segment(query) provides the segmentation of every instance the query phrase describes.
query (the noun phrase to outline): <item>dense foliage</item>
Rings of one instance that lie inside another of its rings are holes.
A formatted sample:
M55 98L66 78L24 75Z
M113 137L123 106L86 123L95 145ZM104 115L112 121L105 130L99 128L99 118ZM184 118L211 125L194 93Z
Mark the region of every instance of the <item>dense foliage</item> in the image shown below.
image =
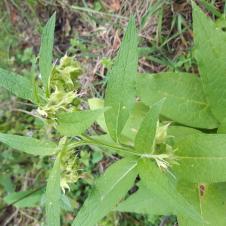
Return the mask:
M225 66L226 53L224 45L226 38L226 33L205 15L194 2L193 7L194 55L198 64L200 77L193 74L182 72L166 72L158 74L137 74L138 56L138 40L134 17L131 18L118 53L111 70L108 74L108 81L104 100L95 98L89 100L90 110L84 110L76 94L78 87L77 79L82 71L80 65L70 57L66 56L62 58L59 65L52 65L52 52L54 39L55 13L50 19L43 30L39 59L40 78L34 77L28 79L10 72L0 69L0 85L9 90L17 96L32 102L37 106L34 116L39 118L48 132L48 137L42 137L38 139L31 137L0 133L0 141L8 145L12 148L33 155L42 156L54 156L54 163L47 180L45 191L46 225L51 226L60 226L60 221L62 194L66 192L73 183L84 176L79 172L79 165L74 150L79 147L88 145L94 149L98 147L106 153L120 156L119 160L113 163L96 181L91 192L73 222L72 226L93 226L112 211L131 212L149 215L176 215L180 226L218 225L224 226L226 221L225 191L226 171L225 161L226 156L225 113L226 95L224 88L226 87ZM28 191L28 193L19 193L20 197L27 197L20 201L22 206L29 202L34 192ZM95 122L99 125L101 133L95 134L87 130ZM14 202L15 192L4 199L10 204ZM41 197L35 193L36 201ZM61 139L54 139L57 133Z

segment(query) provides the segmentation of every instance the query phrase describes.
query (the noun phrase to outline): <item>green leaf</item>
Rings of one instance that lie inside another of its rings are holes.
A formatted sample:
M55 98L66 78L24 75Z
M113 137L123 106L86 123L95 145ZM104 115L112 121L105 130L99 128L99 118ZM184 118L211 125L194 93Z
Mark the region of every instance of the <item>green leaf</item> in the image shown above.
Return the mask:
M99 221L111 211L115 208L116 204L125 196L128 191L132 186L137 175L137 169L136 171L137 162L134 160L124 158L124 159L120 160L109 167L106 171L103 176L98 179L96 185L87 199L73 222L72 226L92 226L96 225Z
M226 33L220 29L216 27L215 23L203 13L199 7L193 2L193 20L194 42L195 43L194 50L194 54L198 64L204 90L212 111L216 118L220 121L224 119L226 115L225 111L226 105L226 95L225 91L226 83L226 75L225 77L226 66L225 62L226 56Z
M29 154L42 156L46 156L55 154L57 151L57 146L53 142L35 139L36 138L21 136L17 135L7 134L0 133L0 142L6 144L12 148Z
M149 107L145 105L141 102L136 102L123 129L120 138L120 143L126 144L125 143L124 142L124 138L125 138L129 139L129 143L127 143L127 145L133 146L134 144L135 137L142 121L143 121L143 119L146 115L146 113L150 110ZM88 100L88 101L90 109L93 110L104 108L104 99L92 98ZM107 127L105 121L104 114L104 112L102 116L102 113L99 118L98 117L97 122L106 133L107 131Z
M13 182L12 181L10 174L5 174L4 171L1 175L0 173L0 184L4 189L7 193L11 193L15 190L15 186Z
M157 102L163 98L166 98L164 104L162 108L161 114L168 118L180 123L186 125L193 127L204 128L210 129L218 127L218 123L211 113L210 108L205 98L202 88L201 80L195 76L191 74L185 73L179 73L165 72L167 73L153 74L145 74L137 76L137 94L145 104L149 106Z
M58 124L57 129L62 135L71 136L81 135L87 129L100 117L103 112L107 110L106 108L101 108L103 109L93 110L79 111L66 113L62 113L58 115Z
M56 17L56 13L54 13L48 21L44 28L43 29L41 40L41 45L39 55L39 66L41 74L41 76L45 90L49 93L49 81L52 69L52 60L53 56L52 56L54 40L54 33Z
M225 211L226 213L226 184L224 183L212 184L207 185L203 184L186 184L186 183L182 186L180 186L180 190L182 188L184 196L188 199L192 201L194 206L196 206L197 209L200 213L205 221L205 224L204 222L199 224L200 223L195 222L191 219L183 216L178 216L178 222L180 226L225 226L226 218Z
M220 134L225 134L226 132L226 118L224 118L221 122L218 128L217 133Z
M103 109L104 107L104 101L103 99L95 98L90 98L89 100L88 98L88 103L91 110ZM102 113L97 120L97 122L102 129L106 132L107 131L107 127L105 122L104 113L103 111L103 115Z
M159 121L159 114L161 110L163 102L164 101L161 101L157 103L153 105L152 105L149 111L143 120L137 133L135 140L135 148L137 152L142 153L152 153L154 148L155 140L157 125Z
M125 125L125 126L122 131L122 136L129 138L131 143L129 144L130 146L134 146L135 138L142 122L150 108L142 103L143 102L136 102ZM120 136L120 142L122 142Z
M142 183L150 190L152 194L158 197L162 197L169 204L169 208L170 208L175 212L181 215L189 217L198 222L202 222L202 219L200 215L195 209L181 194L177 192L175 179L170 175L168 175L160 170L156 165L155 163L150 160L146 159L142 159L139 163L138 165L138 169L141 179Z
M226 181L226 163L225 165L226 157L226 134L192 134L194 135L187 136L180 140L176 145L176 150L175 154L177 159L178 165L173 165L173 170L176 174L177 177L182 178L188 180L192 182L204 182L209 183Z
M28 191L14 192L10 194L5 197L4 196L4 201L9 205L13 205L18 208L32 207L36 207L41 200L43 193L41 190L26 190Z
M105 106L112 108L107 112L105 112L105 119L109 133L115 141L118 141L118 138L129 116L129 114L135 102L135 84L137 68L138 58L137 43L138 41L135 23L135 19L136 18L132 17L129 23L118 54L116 58L113 66L111 71L108 75L108 83L106 91Z
M117 211L124 212L128 212L141 214L156 215L172 215L177 213L174 213L172 208L168 205L168 201L162 196L158 196L145 186L141 182L139 185L138 191L131 195L124 201L119 204L116 209Z
M46 214L47 220L46 218L47 224L47 226L60 226L60 207L61 199L60 180L60 160L59 156L58 156L55 161L54 165L50 173L47 184L46 191Z
M200 131L189 127L179 126L169 126L167 130L167 134L171 137L172 137L175 142L177 142L187 136L194 134L199 134L202 132Z
M25 99L35 102L33 94L33 86L31 81L19 75L17 75L13 73L0 68L0 85L14 94L19 97Z

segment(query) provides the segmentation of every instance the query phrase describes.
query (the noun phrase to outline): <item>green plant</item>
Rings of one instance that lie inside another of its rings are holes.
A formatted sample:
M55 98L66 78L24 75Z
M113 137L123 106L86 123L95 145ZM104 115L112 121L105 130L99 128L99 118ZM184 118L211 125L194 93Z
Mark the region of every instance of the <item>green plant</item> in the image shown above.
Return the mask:
M151 218L155 215L176 215L180 225L220 225L225 226L225 191L226 169L224 161L226 157L225 113L224 109L226 102L224 89L226 81L224 74L226 70L224 62L226 55L224 44L226 38L226 34L220 29L201 11L197 5L193 4L194 54L199 66L200 78L192 74L181 72L168 72L152 75L137 75L138 53L138 41L134 18L131 18L118 54L108 75L108 83L104 100L93 98L88 101L91 110L81 110L78 99L75 94L77 87L76 79L82 73L79 64L69 57L65 56L58 66L52 66L52 55L55 19L55 15L52 16L43 31L41 47L39 57L39 65L41 76L41 81L36 78L27 79L0 69L0 84L19 97L32 101L38 106L35 116L41 119L48 130L47 134L48 140L1 133L0 141L20 151L39 156L55 156L55 161L46 184L46 225L60 226L61 198L61 187L64 193L71 183L75 183L79 178L77 158L73 150L81 146L88 145L92 147L100 147L103 151L120 156L120 160L113 163L100 178L96 180L94 187L72 224L74 226L91 226L96 224L111 211L134 212L147 215ZM96 121L104 132L100 135L85 132ZM57 132L62 137L57 141L52 138ZM28 190L26 194L19 194L23 197L35 192ZM14 201L13 197L9 197L8 204Z

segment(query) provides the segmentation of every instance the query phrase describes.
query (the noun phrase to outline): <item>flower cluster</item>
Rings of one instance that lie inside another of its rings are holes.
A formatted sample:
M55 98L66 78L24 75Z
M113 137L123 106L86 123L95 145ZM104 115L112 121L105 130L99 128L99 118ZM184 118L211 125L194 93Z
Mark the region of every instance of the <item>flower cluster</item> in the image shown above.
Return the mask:
M74 148L70 146L70 142L67 142L67 141L66 137L63 137L60 141L59 145L59 149L61 149L60 158L60 167L61 173L60 186L64 193L66 189L70 190L69 184L74 183L76 183L80 176L78 172L79 170L79 161L76 155L75 156Z
M71 57L65 56L60 60L60 64L55 66L52 71L50 79L50 88L51 92L44 106L38 107L38 113L44 118L53 120L56 119L56 114L63 112L67 112L74 111L79 104L79 100L76 96L76 91L79 87L78 78L81 75L82 71L81 67L78 62L77 62Z

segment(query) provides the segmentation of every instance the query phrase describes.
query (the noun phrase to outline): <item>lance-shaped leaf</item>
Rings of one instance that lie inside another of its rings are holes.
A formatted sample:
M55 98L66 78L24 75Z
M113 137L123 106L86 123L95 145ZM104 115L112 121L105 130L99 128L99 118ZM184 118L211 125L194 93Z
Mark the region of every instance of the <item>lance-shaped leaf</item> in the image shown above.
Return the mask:
M52 69L52 60L53 56L52 56L54 40L54 33L56 17L56 14L54 13L49 20L43 29L41 40L41 45L39 55L39 66L44 87L48 94L49 90L49 81Z
M202 184L189 184L185 183L184 185L179 187L179 188L186 198L190 200L203 217L204 221L203 223L199 223L195 222L190 218L184 216L178 215L178 222L180 226L216 226L225 226L226 218L226 185L225 183L209 184L210 185Z
M160 101L152 106L151 107L149 111L143 120L137 133L135 140L135 148L137 152L142 153L152 153L154 150L155 137L156 135L157 126L159 118L159 114L161 110L163 102L164 101Z
M120 142L124 144L123 141L123 137L126 137L130 139L132 143L128 144L131 146L135 145L134 144L135 137L137 133L141 123L146 115L146 113L150 110L148 106L147 106L141 102L136 102L123 129L120 138ZM92 98L88 100L89 106L91 110L101 109L104 108L104 99ZM107 131L107 127L105 122L104 113L97 119L97 122L100 126L105 132Z
M105 106L111 107L110 111L105 112L105 119L109 133L115 141L118 141L119 136L129 116L129 114L135 102L135 85L137 66L138 59L137 46L137 34L135 24L135 19L131 18L126 32L124 37L118 54L113 65L112 69L108 75L108 83L106 91Z
M185 216L189 217L198 222L202 222L202 219L200 215L197 211L181 194L177 192L175 178L172 177L172 175L168 175L160 170L153 161L152 161L148 159L143 159L139 162L138 167L139 175L140 175L142 183L150 190L151 190L151 194L153 194L157 196L158 197L162 197L167 201L169 208L170 208L179 214Z
M59 156L58 156L55 161L54 165L50 173L47 184L46 191L46 220L47 226L60 226L60 202L61 198L60 181L60 160Z
M26 153L38 156L47 156L55 154L58 151L55 143L48 141L40 140L30 137L21 136L17 135L7 134L0 133L0 142L6 144L12 148Z
M158 196L145 186L144 187L143 183L139 183L139 187L137 192L136 192L130 196L124 201L119 204L116 209L117 211L124 212L128 212L142 214L147 214L151 216L154 215L175 215L176 213L169 204L168 206L168 201L162 196Z
M198 64L204 90L211 107L211 110L218 120L220 121L224 119L226 115L225 109L226 107L226 94L225 90L226 84L226 66L225 62L226 56L226 33L220 29L216 27L215 23L202 12L200 8L193 2L193 21L194 41L195 45L194 50L194 54Z
M32 207L36 207L41 200L43 193L43 191L39 189L35 189L37 190L31 190L16 192L14 192L10 194L5 197L4 196L4 201L9 205L13 205L18 208Z
M226 134L192 134L194 135L187 136L180 140L176 145L176 150L175 154L177 159L178 165L173 165L173 170L178 177L194 182L204 182L209 183L226 181L226 163L225 165L226 157Z
M102 108L102 109L95 110L79 111L74 112L62 113L58 115L58 123L57 130L63 135L69 136L73 136L80 135L87 129L100 117L103 112L107 110L106 108Z
M17 96L21 98L29 100L35 102L33 92L33 86L31 81L19 75L17 75L13 73L0 68L0 86L3 87L11 92Z
M104 175L99 178L94 188L76 217L72 225L73 226L82 226L84 225L89 226L93 226L97 224L100 220L116 207L116 204L125 196L128 191L132 186L137 175L137 169L136 171L137 162L134 160L128 159L124 159L120 160L112 165L108 168Z
M210 107L205 98L202 88L201 80L192 74L186 73L181 73L165 72L167 73L153 74L145 74L137 76L137 94L146 105L150 106L163 98L166 98L164 104L162 108L161 114L168 118L180 123L193 127L204 128L210 129L218 127L218 123L210 111Z

